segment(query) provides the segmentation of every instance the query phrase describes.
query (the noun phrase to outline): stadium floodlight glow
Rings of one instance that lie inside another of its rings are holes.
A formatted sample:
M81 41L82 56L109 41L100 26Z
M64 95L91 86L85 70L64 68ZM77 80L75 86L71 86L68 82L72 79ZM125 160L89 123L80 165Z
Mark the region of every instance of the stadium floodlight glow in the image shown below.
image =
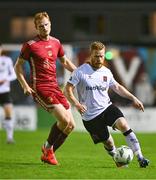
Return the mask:
M113 53L111 51L107 51L105 54L106 61L107 60L112 60L113 58Z

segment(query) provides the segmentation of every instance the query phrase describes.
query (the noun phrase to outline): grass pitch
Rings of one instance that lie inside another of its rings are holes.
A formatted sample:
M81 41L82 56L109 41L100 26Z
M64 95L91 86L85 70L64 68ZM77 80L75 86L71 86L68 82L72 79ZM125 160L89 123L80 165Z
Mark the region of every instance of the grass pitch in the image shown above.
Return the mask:
M12 145L5 142L5 132L0 130L0 179L156 179L156 145L155 140L156 134L137 134L138 139L140 140L143 152L146 157L150 159L150 166L147 168L139 168L136 158L132 161L128 168L117 168L114 163L110 156L108 156L104 149L102 144L94 145L88 133L73 132L66 141L60 149L56 152L56 156L60 164L59 166L53 166L45 164L40 161L41 149L42 144L46 139L48 134L48 130L38 130L34 132L30 132L16 131L15 134L16 144ZM126 144L124 137L120 134L113 134L114 139L117 146Z

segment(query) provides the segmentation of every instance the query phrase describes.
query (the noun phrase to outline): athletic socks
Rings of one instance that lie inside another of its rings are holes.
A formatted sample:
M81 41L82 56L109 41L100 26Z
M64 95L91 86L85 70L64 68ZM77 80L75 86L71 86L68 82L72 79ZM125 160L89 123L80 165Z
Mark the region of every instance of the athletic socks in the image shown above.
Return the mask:
M141 148L138 140L136 136L132 130L130 128L129 130L123 133L126 138L126 141L128 145L132 150L134 154L135 154L138 159L139 160L143 158L142 151L141 153Z
M62 132L57 126L57 123L55 123L52 127L50 132L46 143L45 142L45 147L47 148L51 148L49 147L53 146L53 151L55 152L64 142L67 137L67 135Z
M116 147L114 146L110 149L108 149L108 148L104 146L105 149L109 155L113 157L116 152Z
M44 144L47 149L51 148L52 145L48 143L50 142L46 141L45 144Z
M13 123L13 119L9 118L5 118L4 123L4 128L6 131L7 140L8 142L13 140L14 127Z

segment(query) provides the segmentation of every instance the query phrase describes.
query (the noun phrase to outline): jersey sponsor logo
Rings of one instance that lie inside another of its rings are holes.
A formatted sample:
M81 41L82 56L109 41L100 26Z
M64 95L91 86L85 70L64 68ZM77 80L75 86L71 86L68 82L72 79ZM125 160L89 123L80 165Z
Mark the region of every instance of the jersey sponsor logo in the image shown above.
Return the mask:
M52 46L51 45L47 45L47 46L44 47L46 48L52 48Z
M106 87L104 87L100 85L101 86L86 86L86 90L88 91L89 90L93 91L94 90L98 90L105 91L106 89Z

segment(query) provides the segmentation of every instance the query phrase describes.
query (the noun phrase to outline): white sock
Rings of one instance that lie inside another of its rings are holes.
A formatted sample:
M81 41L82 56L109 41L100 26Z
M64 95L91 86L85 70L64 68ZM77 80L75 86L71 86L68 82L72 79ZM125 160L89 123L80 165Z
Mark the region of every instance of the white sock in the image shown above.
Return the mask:
M4 123L4 127L6 131L7 140L13 140L14 128L13 119L8 119L6 120L5 118Z
M114 146L113 145L112 149L109 149L104 146L104 147L109 155L113 157L116 152L116 147Z
M138 160L143 158L142 151L141 153L141 148L138 140L135 134L134 133L134 132L129 133L131 134L126 135L126 139L128 146L132 149L133 153L137 156Z
M45 147L48 149L52 147L52 145L48 143L48 141L45 142Z

